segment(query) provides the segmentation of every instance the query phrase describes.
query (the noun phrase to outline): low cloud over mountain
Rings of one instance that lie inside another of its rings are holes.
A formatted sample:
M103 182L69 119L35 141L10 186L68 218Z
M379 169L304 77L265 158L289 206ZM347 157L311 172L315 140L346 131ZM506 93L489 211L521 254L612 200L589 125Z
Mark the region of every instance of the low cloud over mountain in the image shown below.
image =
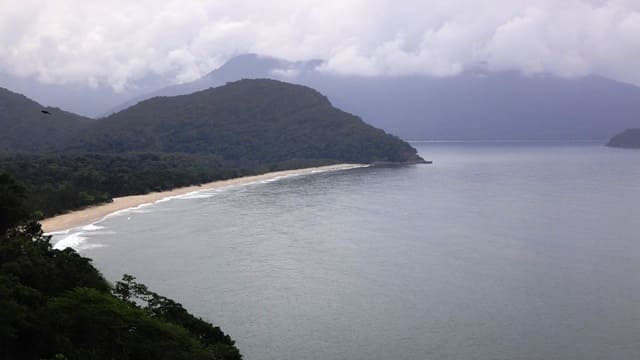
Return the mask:
M355 75L412 75L453 76L478 67L491 71L517 71L526 74L547 73L563 77L572 77L594 74L629 83L640 84L640 69L637 65L640 52L640 3L633 0L579 0L553 1L493 0L478 2L459 0L406 1L360 0L333 2L306 0L250 1L246 0L186 1L173 0L88 2L76 0L44 1L26 1L8 0L0 9L0 72L20 77L30 77L44 83L64 84L77 83L93 87L108 86L119 92L133 91L141 79L157 76L179 83L195 80L237 54L251 52L292 60L318 58L328 60L321 70L333 73Z

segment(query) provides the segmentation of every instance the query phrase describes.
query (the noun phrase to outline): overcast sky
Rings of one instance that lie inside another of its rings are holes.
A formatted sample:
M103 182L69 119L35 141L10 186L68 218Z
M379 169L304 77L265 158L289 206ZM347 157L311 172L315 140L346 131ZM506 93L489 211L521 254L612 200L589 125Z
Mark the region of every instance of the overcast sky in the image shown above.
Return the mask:
M546 73L564 76L593 74L640 85L640 0L485 0L334 0L260 0L252 1L234 0L196 1L151 0L123 1L59 0L51 1L3 0L0 9L0 72L36 78L43 82L107 85L120 90L144 76L156 74L181 82L192 80L210 71L234 55L249 52L295 60L320 58L328 61L321 70L360 75L400 75L423 74L437 76L451 76L470 68L486 68L492 71L517 70L527 74Z

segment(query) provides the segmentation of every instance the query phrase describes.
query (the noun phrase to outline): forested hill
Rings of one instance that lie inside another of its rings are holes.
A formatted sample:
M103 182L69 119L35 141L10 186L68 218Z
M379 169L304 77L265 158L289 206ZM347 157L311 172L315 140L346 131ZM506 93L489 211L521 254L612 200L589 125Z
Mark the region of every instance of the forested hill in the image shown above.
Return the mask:
M23 96L6 91L0 94L2 132L0 136L0 171L11 174L27 186L29 195L26 202L31 211L40 211L44 217L98 203L110 201L113 197L159 191L217 180L272 171L332 164L341 162L370 163L379 162L414 163L423 161L408 143L364 123L360 118L335 108L323 95L307 87L271 80L243 80L184 96L153 98L106 118L91 120L55 109L46 109Z
M15 93L0 87L0 150L9 151L46 151L58 146L58 144L66 142L86 129L94 121L56 108L46 107L20 94Z
M640 149L640 128L635 128L631 129L628 129L618 134L611 138L607 145L607 146L611 147L630 148Z
M183 96L153 98L99 121L83 136L67 150L117 153L135 151L202 153L216 154L228 163L239 164L274 163L294 159L329 159L344 162L370 163L376 161L403 162L417 162L421 160L414 149L405 142L365 123L359 118L333 107L326 97L311 88L272 80L243 80Z

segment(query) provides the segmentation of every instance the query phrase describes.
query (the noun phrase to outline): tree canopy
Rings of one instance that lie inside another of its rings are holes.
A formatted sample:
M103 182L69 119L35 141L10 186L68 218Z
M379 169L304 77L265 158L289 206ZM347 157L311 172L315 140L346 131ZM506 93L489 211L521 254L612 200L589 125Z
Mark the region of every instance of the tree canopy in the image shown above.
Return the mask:
M0 358L7 359L237 359L242 358L232 339L218 328L205 321L190 314L177 302L152 292L128 274L113 288L92 264L90 259L81 256L72 249L56 250L51 246L50 237L43 235L39 225L22 205L25 189L8 175L0 173L0 213L2 221L0 232ZM135 300L146 300L144 304Z

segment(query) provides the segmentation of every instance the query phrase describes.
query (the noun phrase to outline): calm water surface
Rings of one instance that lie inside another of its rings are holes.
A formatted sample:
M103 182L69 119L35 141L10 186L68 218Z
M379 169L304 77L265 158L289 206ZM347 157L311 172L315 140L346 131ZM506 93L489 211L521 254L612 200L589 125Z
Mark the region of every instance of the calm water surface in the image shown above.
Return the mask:
M590 143L477 143L431 142L414 144L425 158L434 160L434 165L360 169L287 178L276 181L206 192L122 213L70 235L85 256L89 256L110 280L117 279L129 272L156 291L181 302L194 313L222 327L235 339L247 360L308 359L639 359L640 351L640 151L617 150Z

